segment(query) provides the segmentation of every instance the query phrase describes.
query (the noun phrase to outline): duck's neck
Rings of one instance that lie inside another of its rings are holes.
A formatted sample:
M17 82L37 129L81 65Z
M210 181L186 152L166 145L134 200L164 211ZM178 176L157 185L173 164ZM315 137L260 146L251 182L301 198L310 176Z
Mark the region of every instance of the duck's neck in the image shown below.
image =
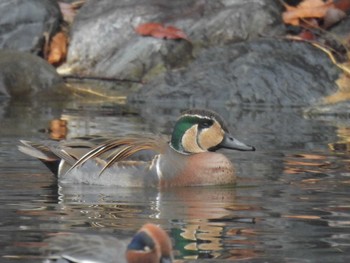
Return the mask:
M171 138L170 144L171 148L172 148L176 151L181 153L183 152L183 148L181 140L182 140L182 136L178 135L173 133L173 134Z
M185 116L187 117L183 117L175 124L173 132L171 137L171 141L170 144L172 148L181 153L186 153L182 143L183 137L187 130L191 128L193 125L196 119L190 116Z
M184 134L189 127L187 126L189 125L185 125L182 123L176 123L171 137L170 146L175 150L178 152L183 153L184 151L184 149L182 143L182 139Z

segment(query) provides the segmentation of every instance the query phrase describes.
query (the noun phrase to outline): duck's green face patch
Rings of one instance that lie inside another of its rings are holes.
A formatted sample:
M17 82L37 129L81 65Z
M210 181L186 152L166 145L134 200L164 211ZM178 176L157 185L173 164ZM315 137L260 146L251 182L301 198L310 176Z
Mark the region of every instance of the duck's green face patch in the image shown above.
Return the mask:
M216 120L211 118L207 116L195 115L183 115L177 122L175 125L171 141L171 146L176 150L185 153L195 153L208 151L209 147L216 146L223 138L223 131L220 125Z
M171 141L171 143L172 147L178 151L184 151L182 144L182 139L187 130L188 130L193 127L196 126L199 121L199 117L189 116L184 116L179 119L175 125L172 136Z

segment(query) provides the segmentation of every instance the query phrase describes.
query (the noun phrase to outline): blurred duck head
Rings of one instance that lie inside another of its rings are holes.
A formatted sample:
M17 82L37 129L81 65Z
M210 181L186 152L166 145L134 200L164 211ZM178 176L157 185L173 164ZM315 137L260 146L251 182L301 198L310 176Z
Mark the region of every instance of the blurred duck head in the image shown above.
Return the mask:
M153 224L146 224L137 232L129 244L127 248L126 254L126 258L128 263L169 263L173 261L172 245L171 241L169 237L165 231L159 227Z

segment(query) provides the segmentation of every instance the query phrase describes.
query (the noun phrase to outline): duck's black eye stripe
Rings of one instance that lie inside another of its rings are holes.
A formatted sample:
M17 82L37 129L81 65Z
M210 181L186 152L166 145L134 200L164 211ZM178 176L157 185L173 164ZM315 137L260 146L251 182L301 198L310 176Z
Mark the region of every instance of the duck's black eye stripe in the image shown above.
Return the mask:
M213 120L204 120L200 122L199 125L200 128L207 128L213 125Z

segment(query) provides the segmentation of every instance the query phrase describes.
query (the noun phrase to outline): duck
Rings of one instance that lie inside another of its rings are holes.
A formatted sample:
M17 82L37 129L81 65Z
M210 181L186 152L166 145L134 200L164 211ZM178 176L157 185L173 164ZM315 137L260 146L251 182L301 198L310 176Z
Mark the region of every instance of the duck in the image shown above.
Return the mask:
M63 184L81 183L125 187L157 187L161 188L183 186L226 185L236 183L236 175L234 165L223 153L216 152L220 149L225 149L243 151L255 151L255 147L246 144L233 137L229 131L225 122L221 116L215 112L207 109L190 109L183 112L176 121L171 136L148 134L141 134L121 136L103 135L94 135L78 137L58 142L43 142L39 143L22 140L18 148L22 152L43 162Z
M61 262L59 263L81 263L85 262L94 263L142 263L146 262L151 263L169 263L173 262L172 244L170 238L164 229L152 223L147 223L135 234L129 243L125 240L122 240L110 235L106 235L71 233L61 233L44 240L45 246L40 250L45 258L42 262L47 263Z

